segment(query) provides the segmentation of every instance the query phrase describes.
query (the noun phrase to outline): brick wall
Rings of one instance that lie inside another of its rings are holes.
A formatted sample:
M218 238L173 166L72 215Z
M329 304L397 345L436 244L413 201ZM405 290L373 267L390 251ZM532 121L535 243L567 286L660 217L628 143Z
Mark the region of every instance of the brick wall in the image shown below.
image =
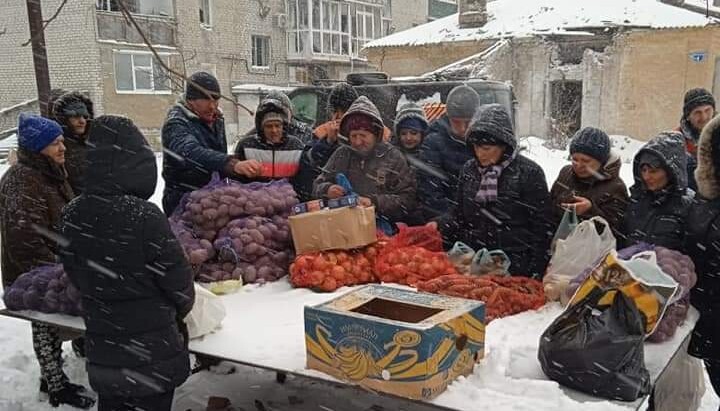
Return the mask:
M98 49L95 37L94 0L69 0L56 20L50 24L45 33L50 72L51 86L87 92L96 103L96 111L102 112L102 92L100 84L100 69ZM3 80L0 84L0 109L37 97L31 46L24 47L20 45L30 38L25 0L5 0L0 2L0 16L2 16L2 27L7 31L0 38L0 75ZM62 0L43 0L43 18L48 19L56 10Z
M185 57L185 69L190 73L200 70L214 70L221 85L223 94L230 97L232 84L243 83L260 83L274 85L288 85L288 69L286 63L287 49L285 30L273 25L273 15L284 12L284 2L280 0L265 1L270 8L264 19L260 14L260 2L243 2L241 7L236 0L211 0L211 9L212 28L203 28L199 21L197 0L176 0L176 15L178 26L178 47ZM251 35L269 36L271 45L271 63L269 69L252 69L252 50ZM229 137L248 130L238 130L238 116L249 116L244 111L238 112L232 104L223 101L222 106L225 112Z

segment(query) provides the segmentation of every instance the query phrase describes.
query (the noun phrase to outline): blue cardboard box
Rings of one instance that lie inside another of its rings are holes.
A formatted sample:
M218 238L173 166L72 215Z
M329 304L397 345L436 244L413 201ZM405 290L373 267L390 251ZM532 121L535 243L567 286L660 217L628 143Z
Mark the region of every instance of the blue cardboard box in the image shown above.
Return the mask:
M484 357L485 321L485 306L482 302L419 292L407 289L378 285L367 285L321 305L304 307L307 367L323 372L339 379L371 389L413 399L429 400L442 393L457 376L472 374L475 364Z

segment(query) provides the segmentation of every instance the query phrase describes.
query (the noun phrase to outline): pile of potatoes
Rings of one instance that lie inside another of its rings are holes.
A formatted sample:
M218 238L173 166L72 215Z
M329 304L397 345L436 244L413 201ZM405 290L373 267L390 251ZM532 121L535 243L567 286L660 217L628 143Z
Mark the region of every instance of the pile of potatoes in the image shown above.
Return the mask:
M287 275L289 264L293 258L290 232L287 219L294 205L298 204L298 198L291 185L285 180L263 183L242 184L232 181L212 181L208 186L188 194L180 208L170 220L170 224L196 274L197 281L208 282L242 279L248 283L272 281Z

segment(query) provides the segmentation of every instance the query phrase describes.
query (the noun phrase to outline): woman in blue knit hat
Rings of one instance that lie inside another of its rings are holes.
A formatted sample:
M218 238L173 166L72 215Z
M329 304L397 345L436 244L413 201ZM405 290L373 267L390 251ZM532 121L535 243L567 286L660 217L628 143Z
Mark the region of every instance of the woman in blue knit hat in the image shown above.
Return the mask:
M0 259L3 288L8 289L20 275L44 264L53 264L57 262L58 245L46 233L54 231L60 221L62 208L73 198L73 192L67 180L67 174L63 166L65 162L65 149L61 126L54 121L32 114L22 113L19 118L18 129L18 162L9 169L0 180ZM40 391L49 395L49 402L54 407L65 404L84 409L90 408L94 403L93 399L85 394L85 387L70 383L62 368L62 342L57 328L42 323L32 323L33 346L40 366L41 374Z

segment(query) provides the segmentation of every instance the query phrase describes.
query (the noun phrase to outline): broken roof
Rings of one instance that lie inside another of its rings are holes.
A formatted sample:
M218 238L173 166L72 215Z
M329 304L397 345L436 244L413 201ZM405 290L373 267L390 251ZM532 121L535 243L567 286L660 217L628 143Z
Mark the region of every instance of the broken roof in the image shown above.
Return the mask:
M675 28L682 27L700 27L716 22L701 14L653 0L495 0L487 3L488 21L482 28L460 29L457 13L368 43L364 48L411 46L418 46L442 43L520 37L529 37L539 35L571 35L592 34L582 29L588 30L609 27Z

